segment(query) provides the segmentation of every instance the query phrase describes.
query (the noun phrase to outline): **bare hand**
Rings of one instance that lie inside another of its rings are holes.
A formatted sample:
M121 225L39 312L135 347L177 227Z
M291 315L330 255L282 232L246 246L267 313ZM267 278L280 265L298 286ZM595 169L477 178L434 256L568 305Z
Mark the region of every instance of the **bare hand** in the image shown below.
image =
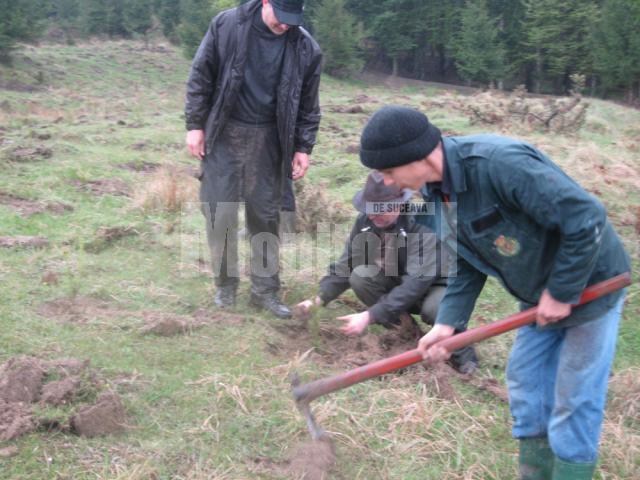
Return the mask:
M313 307L321 306L322 301L320 297L317 296L313 299L305 300L297 304L295 307L300 313L307 314L311 311Z
M308 154L300 152L295 152L292 163L292 176L293 180L298 180L304 177L309 167L310 162Z
M537 316L536 321L539 326L543 326L560 321L571 314L572 306L573 305L560 302L554 299L546 288L542 294L537 309Z
M190 154L195 157L201 160L203 159L205 154L204 147L204 130L190 130L187 134L186 139L186 143Z
M434 346L434 344L453 335L455 331L454 327L442 324L435 324L429 332L420 339L417 349L422 352L423 359L433 362L438 362L447 360L451 354L447 349L439 346Z
M345 322L346 324L339 329L344 333L353 336L361 334L370 323L370 315L368 311L357 313L339 317L337 319Z

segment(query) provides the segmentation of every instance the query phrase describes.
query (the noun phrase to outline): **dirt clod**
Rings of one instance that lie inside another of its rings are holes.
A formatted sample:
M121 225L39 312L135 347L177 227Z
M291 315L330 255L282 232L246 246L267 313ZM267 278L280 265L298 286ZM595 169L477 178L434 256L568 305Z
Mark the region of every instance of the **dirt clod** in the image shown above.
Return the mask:
M9 446L4 448L0 448L0 458L9 458L14 456L18 454L18 448L15 446Z
M124 429L125 417L125 411L119 396L115 393L107 392L99 397L95 404L87 407L80 408L70 421L72 431L81 436L92 437L106 435L119 432Z
M143 317L145 321L145 326L140 329L140 332L144 334L153 334L163 336L171 336L186 333L203 325L199 323L191 322L185 318L177 315L167 314L159 312L144 312Z
M7 403L0 399L0 441L8 441L35 430L37 426L30 407L27 403L19 402Z
M39 399L45 372L39 360L32 357L23 356L9 359L0 369L0 400L7 402L19 402L32 403Z
M291 458L289 469L293 478L302 478L306 480L324 480L335 464L336 460L334 446L329 437L319 440L306 442L298 446L294 451Z
M68 377L61 380L47 383L42 390L41 402L55 406L62 405L72 402L76 395L78 389L81 383L81 379L77 377Z

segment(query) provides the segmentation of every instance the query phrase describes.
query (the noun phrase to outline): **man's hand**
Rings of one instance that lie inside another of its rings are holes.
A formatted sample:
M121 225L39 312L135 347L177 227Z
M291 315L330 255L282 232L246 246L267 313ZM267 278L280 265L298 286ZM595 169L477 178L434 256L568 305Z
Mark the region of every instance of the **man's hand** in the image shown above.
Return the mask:
M560 302L554 299L546 288L542 294L537 309L537 316L536 321L539 326L543 326L560 321L571 314L572 306L573 305Z
M305 300L297 304L295 307L302 315L307 315L311 312L312 308L320 306L322 302L321 297L317 296L313 299Z
M433 362L438 362L447 360L451 354L447 349L433 345L439 341L451 337L454 333L455 329L450 326L442 324L435 324L429 332L420 339L417 349L422 353L423 359Z
M195 157L199 158L201 161L204 157L205 152L204 149L204 130L190 130L187 134L186 139L186 143L190 154Z
M364 330L370 323L370 315L368 311L357 313L336 318L345 322L347 324L339 329L345 334L353 336L361 334Z
M309 167L309 158L308 154L300 152L295 152L292 163L292 176L293 180L298 180L304 177Z

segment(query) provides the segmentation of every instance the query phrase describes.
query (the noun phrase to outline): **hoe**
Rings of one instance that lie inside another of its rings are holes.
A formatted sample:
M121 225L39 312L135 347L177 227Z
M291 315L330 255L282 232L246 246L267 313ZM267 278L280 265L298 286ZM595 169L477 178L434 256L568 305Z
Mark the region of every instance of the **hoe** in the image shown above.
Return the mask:
M316 422L310 408L310 403L319 397L353 385L362 381L404 368L423 361L422 355L418 350L414 349L395 356L380 360L348 371L331 377L321 379L301 385L297 373L292 373L292 391L296 405L305 418L313 440L318 440L327 435ZM438 345L442 346L451 352L461 348L535 322L537 311L535 307L489 324L474 328L438 342ZM585 289L579 301L575 306L581 305L623 288L631 284L630 273L625 273L593 285Z

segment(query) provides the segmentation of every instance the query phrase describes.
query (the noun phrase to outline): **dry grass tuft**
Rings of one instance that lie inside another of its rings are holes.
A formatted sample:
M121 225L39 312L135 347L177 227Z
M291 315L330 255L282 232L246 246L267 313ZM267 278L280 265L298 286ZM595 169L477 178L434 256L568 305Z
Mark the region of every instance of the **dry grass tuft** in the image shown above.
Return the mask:
M295 193L297 205L297 230L309 233L313 235L317 234L317 227L319 223L339 224L349 221L352 213L352 209L347 207L341 203L331 199L326 192L328 191L326 183L320 183L316 185L303 181L299 181L295 183Z
M165 212L174 213L179 212L186 203L191 202L197 202L199 185L197 180L188 174L182 169L174 165L167 165L160 168L151 175L148 178L137 193L134 199L134 206L145 211Z
M584 126L589 103L584 102L580 94L575 93L568 97L549 97L541 98L528 95L524 87L520 87L508 94L500 91L490 90L470 96L458 97L454 100L448 99L443 106L456 109L465 113L473 124L489 125L518 130L563 133L574 133L578 131Z

